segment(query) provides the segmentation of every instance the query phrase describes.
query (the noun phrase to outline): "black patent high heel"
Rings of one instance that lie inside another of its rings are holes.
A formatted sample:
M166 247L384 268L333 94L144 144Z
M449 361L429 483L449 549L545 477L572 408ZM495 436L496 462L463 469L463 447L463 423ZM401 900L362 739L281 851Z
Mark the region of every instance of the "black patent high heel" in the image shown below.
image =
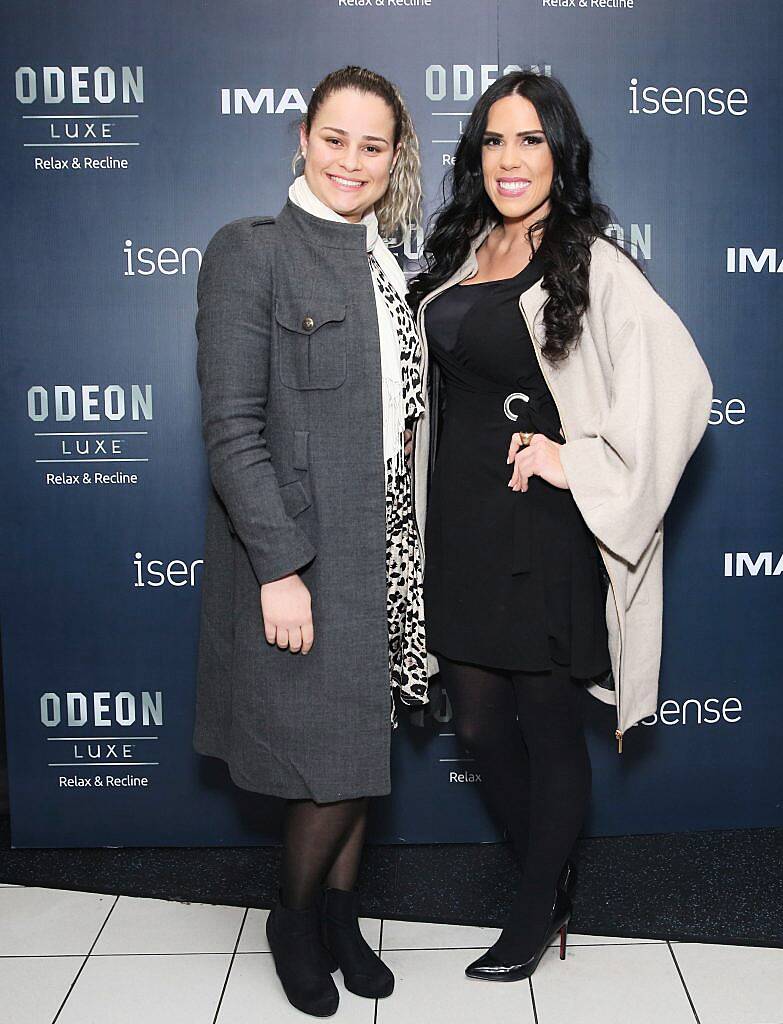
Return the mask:
M546 936L541 946L525 962L512 964L499 961L490 950L481 957L468 966L465 971L467 977L479 980L510 982L526 979L532 975L555 935L560 933L560 959L565 960L568 926L572 913L571 901L564 891L558 888L555 894L550 921L546 931Z
M578 873L576 863L569 858L566 861L557 882L557 888L564 892L571 899L577 883Z

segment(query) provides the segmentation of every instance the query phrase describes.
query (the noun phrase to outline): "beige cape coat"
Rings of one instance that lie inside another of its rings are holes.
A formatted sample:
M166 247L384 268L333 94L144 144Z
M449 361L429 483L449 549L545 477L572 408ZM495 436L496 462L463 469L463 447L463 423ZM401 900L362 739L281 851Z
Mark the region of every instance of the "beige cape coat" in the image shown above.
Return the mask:
M527 324L540 366L558 408L566 442L561 449L561 463L575 501L596 540L610 578L606 614L615 690L592 683L587 687L595 698L616 706L618 751L622 749L622 734L657 709L662 627L663 518L686 465L706 429L712 398L712 381L689 332L634 264L609 242L600 236L592 244L588 309L583 318L580 340L564 361L555 367L540 355L544 342L543 308L548 296L540 281L520 296L520 311ZM473 242L469 258L451 278L424 298L416 315L420 334L426 345L424 314L427 304L443 291L477 273L476 251L492 228L492 223ZM426 420L417 435L415 448L416 506L421 528L426 501L428 424Z

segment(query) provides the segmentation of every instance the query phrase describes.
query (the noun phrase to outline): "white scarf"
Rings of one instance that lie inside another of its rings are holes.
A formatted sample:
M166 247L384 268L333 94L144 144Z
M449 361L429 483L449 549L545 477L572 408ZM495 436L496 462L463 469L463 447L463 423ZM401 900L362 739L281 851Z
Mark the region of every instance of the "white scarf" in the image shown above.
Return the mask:
M383 440L384 459L388 460L401 449L404 427L404 406L398 335L386 302L373 281L374 292L379 331L382 386ZM361 221L367 232L367 251L372 253L386 276L404 301L407 289L405 277L396 260L378 233L378 222L374 210L370 208ZM289 197L293 203L312 215L331 221L349 223L346 219L322 202L313 192L302 174L296 178L289 188Z

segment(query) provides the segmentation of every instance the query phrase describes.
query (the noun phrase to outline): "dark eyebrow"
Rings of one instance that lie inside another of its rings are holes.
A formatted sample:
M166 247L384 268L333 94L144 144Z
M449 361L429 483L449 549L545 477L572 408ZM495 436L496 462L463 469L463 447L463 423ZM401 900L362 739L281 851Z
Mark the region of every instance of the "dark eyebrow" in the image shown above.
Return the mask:
M333 132L342 136L348 136L347 132L341 129L327 126L323 126L322 130L325 130ZM364 135L362 138L366 140L382 142L388 144L388 140L383 137L377 137L368 135Z
M544 134L543 129L530 129L517 132L516 135L518 137L527 135ZM502 133L485 130L484 135L499 138L503 137Z

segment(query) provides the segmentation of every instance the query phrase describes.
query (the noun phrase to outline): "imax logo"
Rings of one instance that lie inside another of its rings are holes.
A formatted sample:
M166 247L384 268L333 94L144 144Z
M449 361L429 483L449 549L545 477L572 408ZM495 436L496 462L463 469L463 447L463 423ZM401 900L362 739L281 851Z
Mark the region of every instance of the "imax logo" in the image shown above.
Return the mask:
M729 247L726 251L726 273L745 273L749 271L756 273L762 272L765 270L769 273L783 273L783 258L779 258L777 249L771 248L763 248L758 255L751 247Z
M751 575L755 577L759 575L768 576L778 576L783 575L783 555L775 560L772 552L761 552L754 558L750 553L744 552L724 553L724 577Z
M307 105L299 89L290 87L285 89L279 99L276 99L274 90L270 88L262 88L254 96L249 89L240 88L228 89L221 89L221 114L242 114L246 111L253 114L263 113L280 114L295 110L305 114Z

